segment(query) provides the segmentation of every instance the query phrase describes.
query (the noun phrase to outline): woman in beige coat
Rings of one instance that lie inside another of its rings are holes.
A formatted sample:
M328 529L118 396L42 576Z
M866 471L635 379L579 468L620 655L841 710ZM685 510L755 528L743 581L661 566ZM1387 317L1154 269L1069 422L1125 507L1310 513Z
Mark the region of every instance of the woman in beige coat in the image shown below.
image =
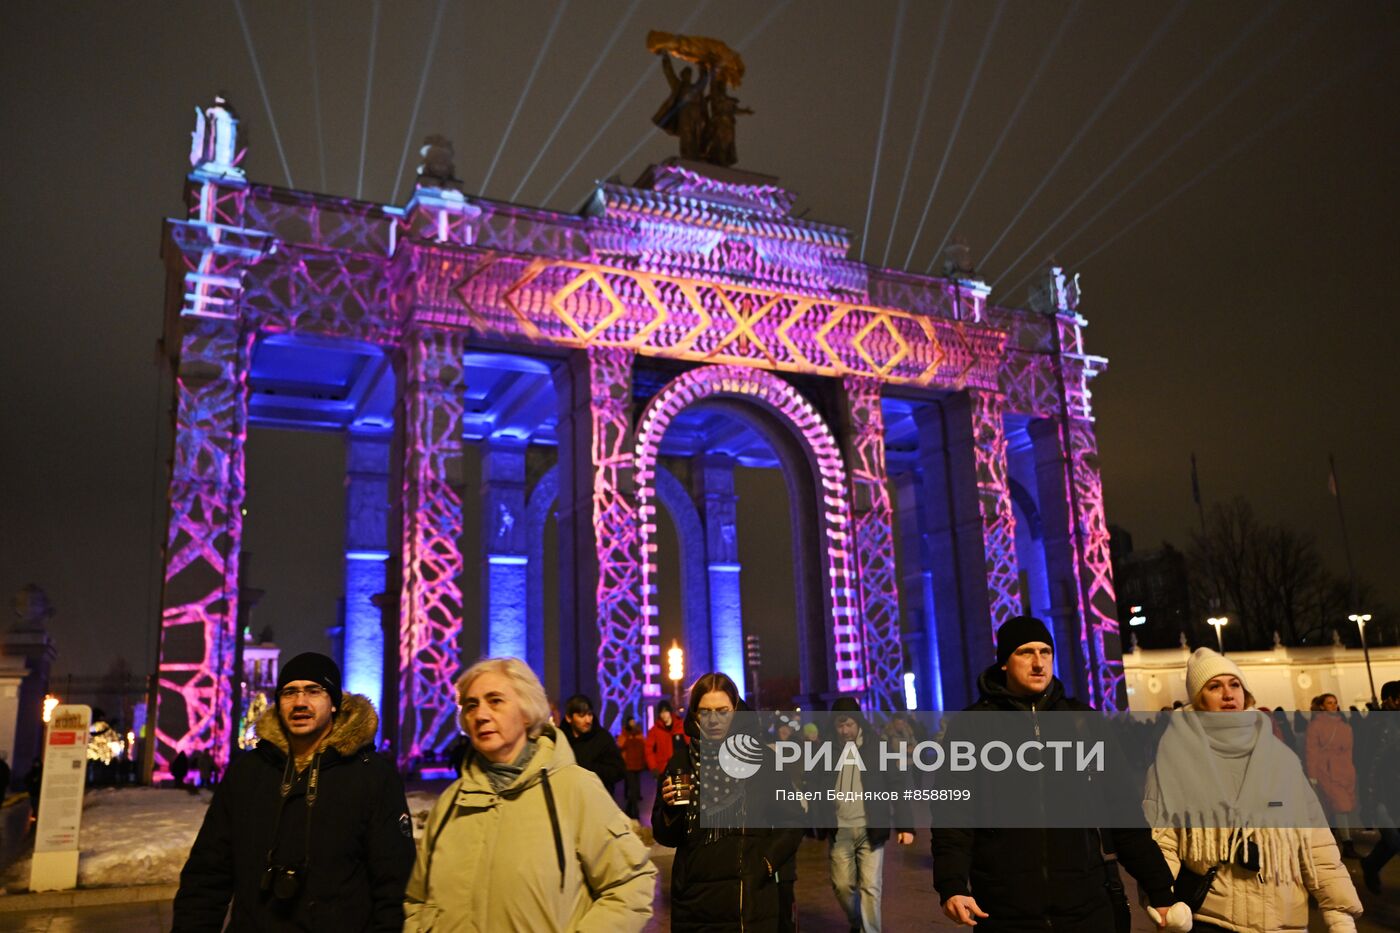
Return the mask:
M640 931L651 915L656 871L643 844L596 776L576 764L568 742L549 724L546 694L532 671L516 658L480 660L456 682L462 726L472 743L461 778L446 789L430 814L405 896L405 932L420 933L443 931Z
M1237 933L1302 933L1308 929L1310 895L1317 899L1328 933L1353 933L1362 908L1317 799L1295 754L1274 737L1268 718L1257 710L1238 666L1218 653L1201 647L1187 661L1187 686L1193 702L1181 712L1172 714L1146 785L1145 808L1155 838L1174 873L1183 865L1198 877L1217 872L1193 920L1196 933L1225 930ZM1179 879L1177 897L1189 897Z

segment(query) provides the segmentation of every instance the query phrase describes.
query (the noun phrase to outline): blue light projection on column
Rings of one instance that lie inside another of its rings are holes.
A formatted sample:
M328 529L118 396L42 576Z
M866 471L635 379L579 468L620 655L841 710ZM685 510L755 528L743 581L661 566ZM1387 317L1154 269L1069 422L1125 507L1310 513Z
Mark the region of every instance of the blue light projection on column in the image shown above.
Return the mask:
M745 681L742 604L740 590L740 578L741 564L735 563L711 562L707 566L710 598L712 654L715 668L729 676L735 683L742 686Z
M390 515L389 474L391 445L388 432L351 432L347 436L346 519L344 650L342 662L345 690L366 696L381 710L384 669L384 646L381 610L372 599L386 590L386 562L390 557L388 524Z
M492 657L511 657L524 658L528 657L527 616L528 557L523 555L493 554L488 556L489 594L487 652Z
M529 544L526 523L527 513L525 443L515 439L494 438L486 444L482 460L481 515L482 552L486 555L483 584L485 627L483 635L484 648L489 656L526 658L529 652Z

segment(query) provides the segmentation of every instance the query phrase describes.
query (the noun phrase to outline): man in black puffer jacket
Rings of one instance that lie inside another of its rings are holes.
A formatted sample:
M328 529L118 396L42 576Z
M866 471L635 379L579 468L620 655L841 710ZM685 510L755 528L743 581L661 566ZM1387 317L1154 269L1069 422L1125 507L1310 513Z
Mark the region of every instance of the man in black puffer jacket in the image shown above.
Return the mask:
M933 880L946 914L956 922L991 933L1052 930L1070 933L1109 933L1116 929L1115 908L1106 882L1116 879L1116 867L1106 865L1101 848L1109 845L1163 917L1172 903L1173 876L1145 823L1141 828L1103 830L1054 828L976 829L932 828ZM1065 696L1062 683L1053 676L1053 640L1043 621L1024 615L1007 621L997 633L997 661L979 679L980 698L968 711L1091 711L1091 707Z
M616 785L625 777L626 769L616 741L606 729L596 727L593 704L585 694L575 694L566 701L564 712L565 724L564 732L579 765L595 773L611 795L615 795Z
M403 924L403 894L416 852L402 782L394 767L373 751L378 717L368 698L341 692L338 666L327 656L307 652L286 663L279 678L276 702L257 723L259 745L233 763L218 787L183 871L174 904L174 932L220 931L232 900L230 931L399 931Z

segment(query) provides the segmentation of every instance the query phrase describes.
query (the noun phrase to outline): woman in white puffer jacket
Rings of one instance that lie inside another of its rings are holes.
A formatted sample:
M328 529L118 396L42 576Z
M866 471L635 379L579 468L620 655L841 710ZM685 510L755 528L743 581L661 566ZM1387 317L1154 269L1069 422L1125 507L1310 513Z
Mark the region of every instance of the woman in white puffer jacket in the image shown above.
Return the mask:
M1203 903L1193 912L1195 932L1302 933L1308 929L1310 895L1317 899L1329 933L1354 933L1362 907L1319 803L1295 754L1274 737L1268 717L1257 710L1238 666L1217 652L1201 647L1187 661L1187 684L1192 704L1172 716L1159 745L1157 759L1148 776L1144 807L1156 840L1174 873L1183 865L1197 876L1217 872Z

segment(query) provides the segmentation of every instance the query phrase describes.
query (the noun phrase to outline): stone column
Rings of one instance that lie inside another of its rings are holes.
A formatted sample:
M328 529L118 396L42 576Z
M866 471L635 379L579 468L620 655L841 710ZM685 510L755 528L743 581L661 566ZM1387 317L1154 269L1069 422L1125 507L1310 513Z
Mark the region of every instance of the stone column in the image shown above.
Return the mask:
M1068 431L1075 526L1078 534L1080 590L1086 623L1089 702L1102 710L1127 709L1127 702L1121 658L1121 643L1110 557L1110 538L1106 521L1096 439L1091 420L1071 418Z
M526 442L520 441L492 440L486 445L482 460L481 509L481 535L482 639L484 652L491 657L511 656L525 659L529 655L528 620L529 596L528 590L529 562L526 520Z
M381 713L385 713L383 691L385 647L379 606L374 598L385 591L391 554L391 502L392 434L387 431L367 431L352 429L346 434L346 507L344 603L342 627L342 670L346 690L369 697Z
M903 665L897 572L894 552L893 507L886 470L885 445L880 380L863 377L848 377L843 381L844 416L843 444L849 468L853 513L855 556L866 669L865 676L869 709L904 709L902 682Z
M924 494L944 702L948 708L960 708L976 698L976 676L995 658L994 633L1001 623L1021 611L1014 550L1015 530L1007 481L1006 444L999 397L970 389L947 397L916 412Z
M722 671L742 687L746 684L741 578L737 539L737 495L734 488L735 458L720 454L705 454L694 458L692 478L704 525L705 541L705 561L708 589L710 644L710 670ZM691 672L697 674L703 669L692 663Z
M625 714L638 714L645 696L659 695L659 649L655 621L642 617L641 598L642 572L634 471L635 439L632 421L632 351L612 348L592 348L574 353L555 377L560 404L558 513L561 569L560 618L561 695L579 691L596 697L599 726L616 733Z
M943 697L937 624L934 606L932 565L927 539L928 520L922 501L923 492L922 479L915 471L910 470L892 476L899 519L900 587L901 608L904 619L903 638L912 659L919 709L943 709Z
M11 766L11 784L26 769L34 756L30 751L27 758L21 759L16 741L21 706L20 697L21 687L29 672L21 660L0 656L0 756ZM0 786L0 795L8 791L8 786Z
M459 543L463 525L460 489L463 449L461 422L463 412L464 342L460 333L422 328L406 335L402 398L404 434L402 576L399 621L398 755L402 766L419 758L426 751L444 747L456 732L452 679L459 666L462 605L459 578L464 568Z
M12 785L17 783L27 772L34 759L41 756L44 727L42 721L43 700L48 691L50 671L58 651L42 625L25 625L21 623L11 628L0 642L0 750L12 768Z
M237 636L239 564L244 493L244 450L248 419L246 375L252 339L233 319L186 317L175 372L176 411L172 469L168 490L169 516L164 553L161 635L154 722L154 770L163 775L178 752L210 751L221 770L227 763L231 739L233 663Z
M1056 668L1063 682L1078 696L1087 696L1087 643L1080 594L1079 565L1070 500L1069 466L1064 454L1061 432L1061 422L1057 419L1036 419L1028 427L1035 458L1035 469L1044 535L1043 545L1050 602L1049 622L1056 640Z

